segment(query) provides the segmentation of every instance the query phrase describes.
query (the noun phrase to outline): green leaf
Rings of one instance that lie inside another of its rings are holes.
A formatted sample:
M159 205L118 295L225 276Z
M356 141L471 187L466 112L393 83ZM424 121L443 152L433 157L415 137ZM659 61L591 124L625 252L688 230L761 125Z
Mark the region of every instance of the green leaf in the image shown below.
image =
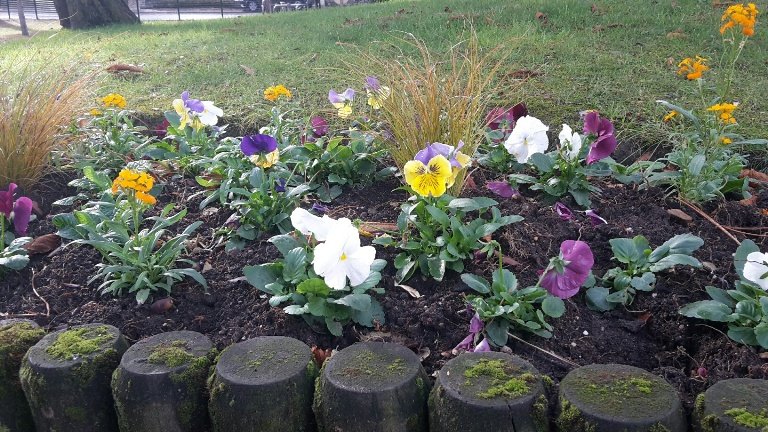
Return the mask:
M292 235L284 234L271 237L268 241L276 246L277 248L284 257L292 250L300 246L299 242Z
M669 254L683 254L690 255L701 247L704 243L703 239L689 233L677 235L666 241L662 246L669 246Z
M680 254L672 254L663 258L655 263L651 264L650 269L651 272L658 272L675 266L676 265L684 265L691 266L699 269L702 265L697 259L692 257L688 255Z
M551 172L553 170L555 163L552 157L548 155L541 153L535 153L529 156L529 162L542 174Z
M734 308L736 304L726 291L712 286L706 286L706 291L713 300L721 303L727 306L732 309ZM767 309L764 313L768 311Z
M768 349L768 323L764 322L755 326L754 331L757 343L763 348Z
M684 316L692 318L697 318L711 321L724 322L728 322L732 321L731 315L733 311L730 307L718 301L712 300L705 300L696 302L686 305L680 309L679 313Z
M599 287L591 287L586 292L586 300L587 304L590 309L603 312L611 310L615 308L616 304L607 301L606 299L610 292L609 288Z
M542 311L547 315L554 318L560 318L565 312L565 306L563 300L555 296L549 295L543 300L542 305Z
M702 154L698 154L692 158L688 166L688 172L693 176L698 176L706 163L706 156Z
M442 281L445 274L446 266L446 261L437 257L427 260L430 275L437 281Z
M483 278L473 274L462 274L461 278L464 283L472 289L482 294L486 294L490 292L490 286L487 281Z
M641 291L653 291L656 280L655 274L651 272L646 272L641 277L632 277L630 284L634 289Z
M495 319L487 324L485 328L486 332L490 342L497 347L501 347L507 345L509 322L504 319Z
M615 238L610 240L609 240L613 253L617 260L625 264L633 263L639 261L642 256L642 251L639 251L637 247L634 239L622 238Z
M343 329L342 325L331 317L325 317L325 323L327 328L332 335L337 337L341 337L343 333Z
M450 225L450 221L449 217L446 213L434 206L429 205L425 207L427 211L432 217L436 222L442 226L446 227Z
M371 299L370 295L366 294L350 294L346 296L336 300L329 300L329 302L333 303L347 306L355 310L362 311L368 310L371 306Z
M295 281L301 278L301 276L305 274L307 263L307 255L306 250L302 247L298 247L289 251L285 256L283 271L283 279L287 281Z
M286 306L283 310L286 314L295 315L302 315L308 312L307 309L306 305L302 306L296 305L288 305L290 306Z
M748 345L758 345L757 340L754 329L750 327L730 326L727 333L728 337L735 341Z
M251 266L245 266L243 271L247 281L253 286L260 290L271 293L270 291L266 291L265 288L268 284L275 282L277 279L270 267L263 265Z
M744 279L743 272L744 267L747 260L747 255L753 252L759 252L760 250L756 244L751 240L744 240L737 249L734 256L734 263L737 273L741 279Z
M323 279L317 278L310 278L299 283L296 287L296 292L300 294L313 294L322 297L328 297L331 291L330 287L325 283Z

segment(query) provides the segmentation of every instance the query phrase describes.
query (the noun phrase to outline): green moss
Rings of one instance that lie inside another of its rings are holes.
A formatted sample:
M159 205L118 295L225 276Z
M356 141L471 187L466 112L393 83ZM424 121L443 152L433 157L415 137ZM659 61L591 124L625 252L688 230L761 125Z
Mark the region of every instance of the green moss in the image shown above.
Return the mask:
M764 428L763 431L768 431L768 409L764 409L759 413L754 413L744 408L734 408L723 412L728 416L732 417L737 424L751 428Z
M216 357L217 351L214 348L205 355L197 357L191 355L192 359L187 361L188 365L183 371L171 373L169 377L174 384L178 386L178 391L184 392L183 401L176 409L176 414L180 424L185 430L190 428L193 420L204 413L206 409L206 404L201 391L205 389L212 361ZM178 346L172 348L181 348Z
M64 411L65 416L70 420L76 422L85 422L87 415L85 410L81 407L71 406L67 406Z
M545 395L540 395L536 400L532 408L532 416L535 428L537 432L545 432L549 430L549 426L548 411L549 406L547 398Z
M58 337L55 342L46 349L47 354L59 360L71 360L75 358L91 354L99 350L102 346L115 339L107 326L99 326L97 327L90 327L73 329L62 332Z
M473 366L465 370L464 375L467 380L464 385L472 385L471 380L481 377L485 377L489 378L489 382L488 386L485 390L477 392L475 396L485 399L490 399L498 397L509 399L517 398L530 393L531 389L529 384L535 381L536 377L530 373L519 373L520 370L501 360L482 359Z
M153 364L162 365L173 368L186 364L195 358L195 356L189 352L189 349L185 341L174 341L170 344L163 344L156 347L148 357L147 361Z
M393 362L389 365L388 364L387 369L389 372L396 373L401 373L405 371L406 367L405 363L403 359L398 358Z
M19 378L19 370L24 356L28 350L44 336L45 332L30 322L16 322L0 327L0 399L6 406L6 412L13 415L13 419L6 419L22 430L31 429L31 419L29 411ZM0 432L3 432L6 427L0 425Z
M346 377L353 378L363 376L382 379L384 380L393 376L401 376L407 372L408 367L406 362L400 358L396 358L392 361L390 356L379 355L370 351L365 351L357 353L354 357L347 360L346 365L337 372L335 372Z
M0 424L0 432L11 432L11 431L7 426Z
M655 424L649 428L648 432L671 432L670 429L660 423Z
M701 432L717 432L720 422L716 415L711 414L704 417L700 419Z
M706 399L704 393L702 393L697 396L694 403L694 414L696 415L703 416L705 408L705 403Z
M596 428L595 425L587 421L579 410L564 398L560 398L560 412L555 422L557 426L557 430L564 431L571 431L594 432Z

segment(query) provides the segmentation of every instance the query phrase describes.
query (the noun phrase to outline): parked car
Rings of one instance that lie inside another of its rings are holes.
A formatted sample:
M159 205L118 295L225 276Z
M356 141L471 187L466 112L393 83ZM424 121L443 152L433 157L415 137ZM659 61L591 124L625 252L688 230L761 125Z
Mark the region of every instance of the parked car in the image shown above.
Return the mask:
M262 7L262 0L235 0L241 7L247 11L252 12L262 12L263 8Z

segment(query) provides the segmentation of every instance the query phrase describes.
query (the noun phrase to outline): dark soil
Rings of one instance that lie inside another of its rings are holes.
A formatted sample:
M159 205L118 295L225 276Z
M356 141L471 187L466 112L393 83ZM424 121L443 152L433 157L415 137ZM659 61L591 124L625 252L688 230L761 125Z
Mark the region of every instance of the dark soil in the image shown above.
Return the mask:
M758 349L736 344L725 337L723 326L686 319L677 313L682 305L707 298L703 287L710 285L726 288L735 278L731 260L737 244L711 223L658 190L640 191L615 183L603 183L603 194L594 200L594 207L609 223L595 227L584 217L563 222L548 205L529 192L517 199L499 200L503 214L521 214L526 220L499 230L495 236L515 265L511 266L523 286L535 283L540 269L558 252L561 241L578 238L589 243L595 255L597 276L612 267L609 239L643 234L655 247L676 234L689 232L704 238L705 244L695 255L709 267L697 270L685 268L661 274L653 294L640 293L632 307L603 314L587 310L582 293L566 301L567 313L560 320L550 320L556 329L551 340L520 333L523 342L511 340L508 349L532 362L540 371L560 380L575 364L622 363L640 367L662 376L677 387L689 410L695 396L717 381L735 377L768 378L768 362ZM101 322L117 326L130 341L172 330L194 330L210 336L218 347L262 335L286 335L323 348L341 349L359 340L397 341L427 356L423 364L431 374L450 358L450 351L467 333L469 317L464 300L467 287L452 273L441 284L415 277L407 283L422 295L417 299L393 283L392 251L379 249L378 255L391 261L384 273L386 293L380 299L386 313L386 323L375 329L347 325L343 337L338 338L312 330L303 320L269 306L267 296L243 280L242 267L271 261L279 254L264 238L235 253L227 254L214 234L230 215L218 208L198 209L203 196L193 180L168 183L158 203L176 202L190 210L179 229L198 219L204 222L189 244L189 258L196 262L210 285L209 293L190 281L177 284L172 295L173 307L165 313L151 313L150 304L138 306L132 297L117 298L102 296L88 282L101 256L89 247L63 247L47 255L34 256L31 265L21 272L4 274L0 283L0 316L28 316L50 330L77 324ZM370 187L348 191L329 207L331 216L378 222L394 222L405 194L394 190L400 183L394 178ZM720 224L748 229L768 226L768 217L759 210L768 207L768 191L761 191L756 206L745 206L734 200L705 206L705 211ZM52 201L74 193L66 188L67 175L46 177L44 190L29 191L38 202L42 213L30 229L35 236L55 231L50 222ZM473 174L475 189L469 188L464 194L490 196L484 185L492 176L479 170ZM488 276L495 263L480 261L468 266L471 271ZM693 218L688 224L666 212L677 207ZM765 237L752 237L762 250L768 249Z

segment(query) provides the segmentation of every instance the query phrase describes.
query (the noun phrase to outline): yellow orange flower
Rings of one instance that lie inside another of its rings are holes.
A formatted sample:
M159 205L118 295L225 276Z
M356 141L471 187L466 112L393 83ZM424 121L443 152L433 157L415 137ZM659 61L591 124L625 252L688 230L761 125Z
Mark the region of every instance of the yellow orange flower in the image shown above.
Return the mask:
M724 145L727 145L732 143L732 139L731 139L727 137L721 137L720 139L720 143Z
M710 68L704 64L709 60L700 56L696 56L696 58L684 58L678 65L677 75L686 75L687 80L694 80L702 78L703 72L709 70Z
M707 108L707 111L713 112L717 113L719 120L723 123L728 124L732 124L736 123L736 119L733 116L733 112L738 108L738 103L719 103L711 106Z
M281 97L286 97L284 98L289 99L292 97L292 93L285 86L281 84L282 85L273 86L269 87L264 90L264 97L265 99L273 102L277 100Z
M675 117L679 115L679 113L678 112L673 110L666 114L663 118L663 122L668 122L674 118Z
M422 196L428 196L439 197L446 193L447 188L447 184L452 174L450 162L443 155L437 155L430 160L426 165L418 160L412 160L406 163L403 170L407 184L411 186L416 193Z
M154 178L147 173L132 170L125 167L113 181L111 191L115 194L122 191L144 203L152 205L156 203L156 199L148 193L152 188L154 184Z
M754 3L750 3L746 6L740 4L729 6L720 19L724 22L719 30L722 35L727 30L739 26L741 29L743 35L748 37L754 35L754 27L756 23L756 17L759 12Z
M119 94L115 93L110 93L101 99L103 105L107 108L118 108L122 109L125 108L127 103L125 97Z
M99 116L103 114L103 113L101 110L94 108L89 111L89 112L90 115L95 116Z

